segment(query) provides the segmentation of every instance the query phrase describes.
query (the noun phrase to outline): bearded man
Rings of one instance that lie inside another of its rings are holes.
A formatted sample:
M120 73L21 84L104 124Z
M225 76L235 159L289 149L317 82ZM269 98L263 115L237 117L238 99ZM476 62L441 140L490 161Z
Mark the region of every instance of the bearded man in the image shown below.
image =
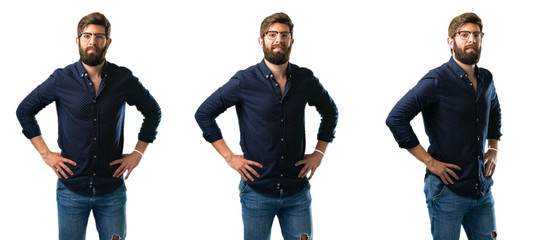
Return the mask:
M284 239L312 239L311 199L309 182L324 157L328 143L333 140L338 117L337 107L331 97L311 71L305 68L301 68L289 62L290 53L293 43L293 23L286 13L275 13L265 18L261 24L258 41L264 52L264 58L260 63L238 72L226 83L205 100L198 109L195 115L204 137L242 178L239 187L244 227L244 239L269 239L274 217L278 217ZM235 106L239 120L242 155L236 154L226 145L215 119L230 106ZM316 107L322 118L318 134L316 146L311 154L305 154L305 130L304 115L306 104Z
M481 52L481 47L484 34L482 20L474 13L464 13L454 18L449 25L447 41L453 55L448 62L426 74L392 109L386 121L400 147L405 148L427 166L424 190L431 223L431 231L434 239L458 240L462 224L469 239L495 239L497 234L495 221L494 202L491 191L492 179L497 162L498 144L501 135L501 111L491 72L477 66ZM425 129L431 144L427 151L421 146L410 124L411 120L422 111Z
M89 216L92 210L100 239L126 238L126 191L123 175L127 171L126 179L139 163L148 145L155 139L161 116L161 110L157 102L129 70L106 61L105 56L111 42L110 34L111 24L103 14L95 12L84 17L79 21L76 42L79 48L80 60L62 69L57 69L51 76L28 95L20 104L17 110L17 116L23 129L23 133L31 142L57 176L57 203L59 224L59 239L72 240L84 240ZM58 145L62 152L52 152L47 146L41 134L35 115L46 106L55 101L58 118ZM144 118L138 137L138 142L131 153L123 154L125 108L125 103L136 106Z

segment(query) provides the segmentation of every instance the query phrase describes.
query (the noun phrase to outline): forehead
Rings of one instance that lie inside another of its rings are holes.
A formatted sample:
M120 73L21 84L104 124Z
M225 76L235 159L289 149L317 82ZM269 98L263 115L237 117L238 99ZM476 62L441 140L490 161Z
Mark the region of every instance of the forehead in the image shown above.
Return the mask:
M458 30L459 31L468 31L472 32L476 31L480 31L480 29L479 25L472 23L465 23L465 24L461 26Z
M279 23L274 23L266 30L268 31L272 31L285 32L289 32L290 30L289 26L285 24Z
M90 24L84 28L82 32L95 33L105 33L105 27L100 25Z

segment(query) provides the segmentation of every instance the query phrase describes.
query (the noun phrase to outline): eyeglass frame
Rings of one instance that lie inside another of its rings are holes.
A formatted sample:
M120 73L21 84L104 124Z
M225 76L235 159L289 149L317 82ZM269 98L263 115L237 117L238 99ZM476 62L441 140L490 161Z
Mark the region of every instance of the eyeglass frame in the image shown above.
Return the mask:
M467 40L470 36L471 35L473 35L474 39L483 39L483 38L485 34L486 33L484 33L480 31L475 31L473 32L469 31L459 31L454 34L459 35L459 37L463 40ZM468 37L467 35L464 39L463 36L461 36L461 33L468 33ZM479 34L479 37L475 37L477 36L474 34Z
M79 39L84 42L89 42L92 37L95 36L95 40L98 41L107 41L108 37L107 34L103 33L95 33L83 32L85 33L80 33L78 36ZM91 38L87 39L82 38L83 35L87 35L86 34L90 35L90 37ZM102 39L98 37L103 37Z
M281 38L284 39L288 40L292 39L292 32L286 31L282 32L274 31L267 31L264 33L264 37L265 36L270 40L275 40L277 36L281 34ZM272 38L267 35L269 33L276 33L276 35ZM287 38L286 36L285 38L283 34L288 34Z

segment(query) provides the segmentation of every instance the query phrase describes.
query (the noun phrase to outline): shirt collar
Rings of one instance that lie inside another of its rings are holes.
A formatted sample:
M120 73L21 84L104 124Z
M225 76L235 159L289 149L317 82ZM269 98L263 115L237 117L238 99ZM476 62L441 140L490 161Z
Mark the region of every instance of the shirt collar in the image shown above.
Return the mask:
M460 78L466 77L464 76L467 75L466 71L459 66L457 62L452 58L454 57L450 57L450 59L448 63L448 65L451 69L453 71L454 75L459 77ZM480 76L479 71L477 64L476 63L474 73L476 74L477 78L479 81L483 81L483 78Z
M78 75L82 77L82 78L87 75L87 72L83 66L81 59L76 63L76 67ZM102 69L101 76L107 76L107 74L109 70L109 64L106 59L104 65Z
M262 76L265 76L266 78L273 77L273 75L269 68L267 66L265 62L265 59L263 59L259 65L259 66ZM289 62L288 64L287 73L287 77L290 78L292 77L293 66L294 65Z

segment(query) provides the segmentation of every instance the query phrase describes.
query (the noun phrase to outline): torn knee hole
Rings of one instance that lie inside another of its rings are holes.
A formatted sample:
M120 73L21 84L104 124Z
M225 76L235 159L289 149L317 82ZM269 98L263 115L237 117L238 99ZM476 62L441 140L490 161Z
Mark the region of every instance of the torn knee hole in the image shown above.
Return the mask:
M301 240L308 240L308 235L304 234L301 235Z
M496 238L497 237L497 233L495 231L491 232L491 234L492 238Z

